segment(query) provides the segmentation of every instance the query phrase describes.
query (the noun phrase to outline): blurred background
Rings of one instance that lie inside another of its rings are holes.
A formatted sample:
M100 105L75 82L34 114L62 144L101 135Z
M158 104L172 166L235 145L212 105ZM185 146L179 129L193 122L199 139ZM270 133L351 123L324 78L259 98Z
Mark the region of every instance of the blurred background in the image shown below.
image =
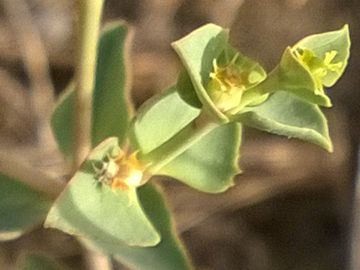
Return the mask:
M105 0L104 23L120 18L130 23L135 29L131 64L133 76L132 98L136 106L175 82L180 64L169 44L207 22L212 22L231 29L231 43L244 53L257 60L270 70L277 64L285 47L310 34L338 29L346 23L350 25L352 48L349 66L341 80L328 92L333 100L334 108L326 111L335 150L332 155L315 146L246 129L241 150L241 166L244 173L238 177L236 186L224 194L216 195L202 194L173 181L162 181L176 220L176 226L198 269L231 270L327 270L360 269L355 250L352 257L350 246L355 243L351 233L352 211L358 207L353 203L360 128L360 73L360 51L357 45L360 38L360 1L352 0L162 0ZM68 178L64 173L64 163L46 123L56 100L73 76L76 14L73 0L0 0L0 155L29 164L57 177ZM39 251L61 260L71 269L85 269L81 248L71 237L56 231L39 228L19 239L0 243L0 270L12 269L18 255L26 250ZM116 269L125 269L120 264Z

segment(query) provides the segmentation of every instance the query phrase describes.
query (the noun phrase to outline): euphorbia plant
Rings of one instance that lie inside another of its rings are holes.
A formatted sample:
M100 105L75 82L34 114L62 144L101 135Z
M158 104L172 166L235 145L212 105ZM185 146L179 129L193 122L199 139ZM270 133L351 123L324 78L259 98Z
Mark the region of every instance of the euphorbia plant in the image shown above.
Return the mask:
M267 74L260 64L243 55L229 44L228 31L214 24L207 24L172 44L183 66L178 81L171 87L151 99L134 112L127 98L128 83L127 79L126 48L129 30L124 23L113 23L103 30L98 46L95 82L92 94L91 129L90 135L93 149L51 207L45 222L45 227L53 227L78 237L108 255L113 256L135 269L178 270L192 268L172 227L172 222L161 192L152 180L154 175L164 175L172 177L200 191L214 193L222 192L234 185L234 178L240 171L238 165L242 126L249 126L280 135L297 138L314 143L331 152L332 146L328 131L327 122L319 106L331 107L331 103L323 88L332 86L344 72L349 55L350 40L347 25L339 30L307 37L285 50L279 65ZM76 108L75 95L78 82L74 83L59 101L52 117L52 127L60 148L68 160L75 159L73 139L76 127ZM40 205L41 197L32 197L31 200L40 204L36 211L42 213L48 210L49 200ZM44 217L40 213L35 221L24 223L19 229L24 230ZM12 223L3 222L2 229L11 231ZM3 190L11 188L13 179L3 177L8 185Z

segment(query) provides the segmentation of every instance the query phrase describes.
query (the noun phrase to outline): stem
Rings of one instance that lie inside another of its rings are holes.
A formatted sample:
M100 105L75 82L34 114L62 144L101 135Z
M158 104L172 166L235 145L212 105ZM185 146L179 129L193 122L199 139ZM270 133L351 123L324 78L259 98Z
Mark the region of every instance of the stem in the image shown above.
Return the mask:
M77 86L76 93L76 105L74 136L75 140L75 166L78 167L84 160L91 148L91 135L92 113L92 100L95 78L97 47L98 38L101 19L101 14L104 0L78 0L79 8L79 37L77 67L75 74Z
M156 173L160 169L167 164L184 152L200 139L207 134L219 125L211 119L206 112L202 112L196 119L191 122L172 138L154 150L148 153L144 154L139 153L139 159L145 163L149 163L149 166L146 171L152 175Z
M75 150L74 169L79 167L90 151L92 144L92 100L95 82L95 77L97 54L97 48L102 9L104 0L78 0L79 8L79 37L77 67L75 76L77 85L76 91L75 108L75 128L74 126ZM86 249L86 255L87 266L89 270L101 269L108 270L112 269L109 258L97 252L90 249Z
M282 89L278 89L279 81L278 73L277 68L270 73L264 81L257 85L251 88L244 92L239 108L235 108L239 111L243 108L250 104L257 98L262 95L268 94Z

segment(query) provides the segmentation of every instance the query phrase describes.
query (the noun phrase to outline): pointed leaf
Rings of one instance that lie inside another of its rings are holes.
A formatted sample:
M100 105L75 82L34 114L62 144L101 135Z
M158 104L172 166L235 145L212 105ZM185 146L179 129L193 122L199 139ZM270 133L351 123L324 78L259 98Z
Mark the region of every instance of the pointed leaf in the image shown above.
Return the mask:
M129 112L130 108L127 95L129 84L126 64L127 54L127 45L129 37L129 30L127 26L122 23L114 23L105 28L101 36L98 48L98 55L95 87L93 99L93 128L92 141L94 146L106 138L113 136L118 137L121 144L124 141L129 123ZM59 100L52 116L52 126L54 134L58 142L60 150L70 159L73 154L73 136L75 91L75 85L73 82Z
M43 255L33 254L30 254L23 256L19 261L17 268L19 270L59 270L64 269L64 268L60 266L57 262Z
M197 142L186 151L168 164L159 171L159 174L170 176L179 180L200 191L214 193L223 192L234 184L233 179L235 175L239 173L238 163L239 155L238 155L241 137L240 125L236 123L230 123L216 128Z
M154 97L145 103L139 110L131 126L131 135L133 144L136 148L140 149L142 153L146 154L159 146L168 140L177 133L200 114L200 110L191 106L180 96L175 87L171 87L159 95Z
M198 97L206 110L210 113L217 119L224 122L227 122L227 117L218 110L207 93L205 87L208 83L210 79L209 75L213 67L213 60L219 56L223 52L227 45L228 37L228 31L214 24L208 24L199 28L188 35L172 44L173 47L179 56L183 64L191 79Z
M128 190L112 190L110 186L104 184L100 184L95 177L95 171L93 167L94 162L100 163L113 149L118 147L118 140L114 138L110 138L102 143L93 150L78 172L74 176L62 193L51 208L46 220L45 226L59 229L70 234L85 237L106 251L113 245L123 244L141 246L154 246L160 241L160 237L148 219L140 205L135 188L131 188Z
M264 103L258 106L248 108L248 111L236 116L236 120L248 126L272 133L296 138L316 144L331 152L332 150L332 144L329 135L327 122L325 117L318 106L306 102L287 92L280 91L275 93Z
M127 62L128 58L129 43L132 35L128 27L121 23L113 23L105 29L101 37L98 50L98 57L96 75L96 81L94 93L93 108L93 147L108 137L118 137L120 146L125 139L129 124L130 114L129 110L131 109L128 94L130 78Z
M29 187L11 178L4 175L0 175L0 240L8 240L16 238L28 230L32 229L33 227L42 223L51 205L50 199L43 194L33 190Z
M161 235L161 241L157 246L148 248L135 247L131 247L123 245L113 245L111 254L117 259L124 263L133 269L144 270L187 270L192 269L186 253L182 245L176 235L170 213L159 190L150 184L147 184L139 189L139 198L147 215Z

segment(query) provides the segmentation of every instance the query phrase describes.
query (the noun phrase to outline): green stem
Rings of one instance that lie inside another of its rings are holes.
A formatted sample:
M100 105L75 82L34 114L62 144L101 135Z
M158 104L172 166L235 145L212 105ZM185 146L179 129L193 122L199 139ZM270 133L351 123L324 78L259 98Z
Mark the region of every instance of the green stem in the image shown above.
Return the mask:
M97 54L97 47L101 20L101 16L104 0L78 0L79 16L79 33L78 56L75 76L77 85L76 89L75 120L74 134L75 140L75 156L74 163L75 169L79 167L90 151L92 142L92 100L95 82L95 77ZM86 249L86 256L88 264L88 269L103 269L108 270L112 269L109 259L105 256L91 249Z
M76 88L75 121L74 135L75 141L75 166L78 167L86 157L91 148L92 101L95 77L97 50L97 45L103 4L105 0L78 0L79 16L79 40L77 58L78 56L75 74L77 86Z
M172 138L154 150L146 154L139 154L139 158L142 162L150 164L147 168L147 172L152 175L159 171L161 168L173 160L192 146L196 142L215 128L218 127L219 124L212 120L207 113L202 112L198 117L186 126L178 133Z
M276 68L274 71L270 73L264 81L257 85L247 91L245 91L242 97L241 104L242 108L250 104L257 98L261 95L272 93L278 90L279 82L278 73Z

